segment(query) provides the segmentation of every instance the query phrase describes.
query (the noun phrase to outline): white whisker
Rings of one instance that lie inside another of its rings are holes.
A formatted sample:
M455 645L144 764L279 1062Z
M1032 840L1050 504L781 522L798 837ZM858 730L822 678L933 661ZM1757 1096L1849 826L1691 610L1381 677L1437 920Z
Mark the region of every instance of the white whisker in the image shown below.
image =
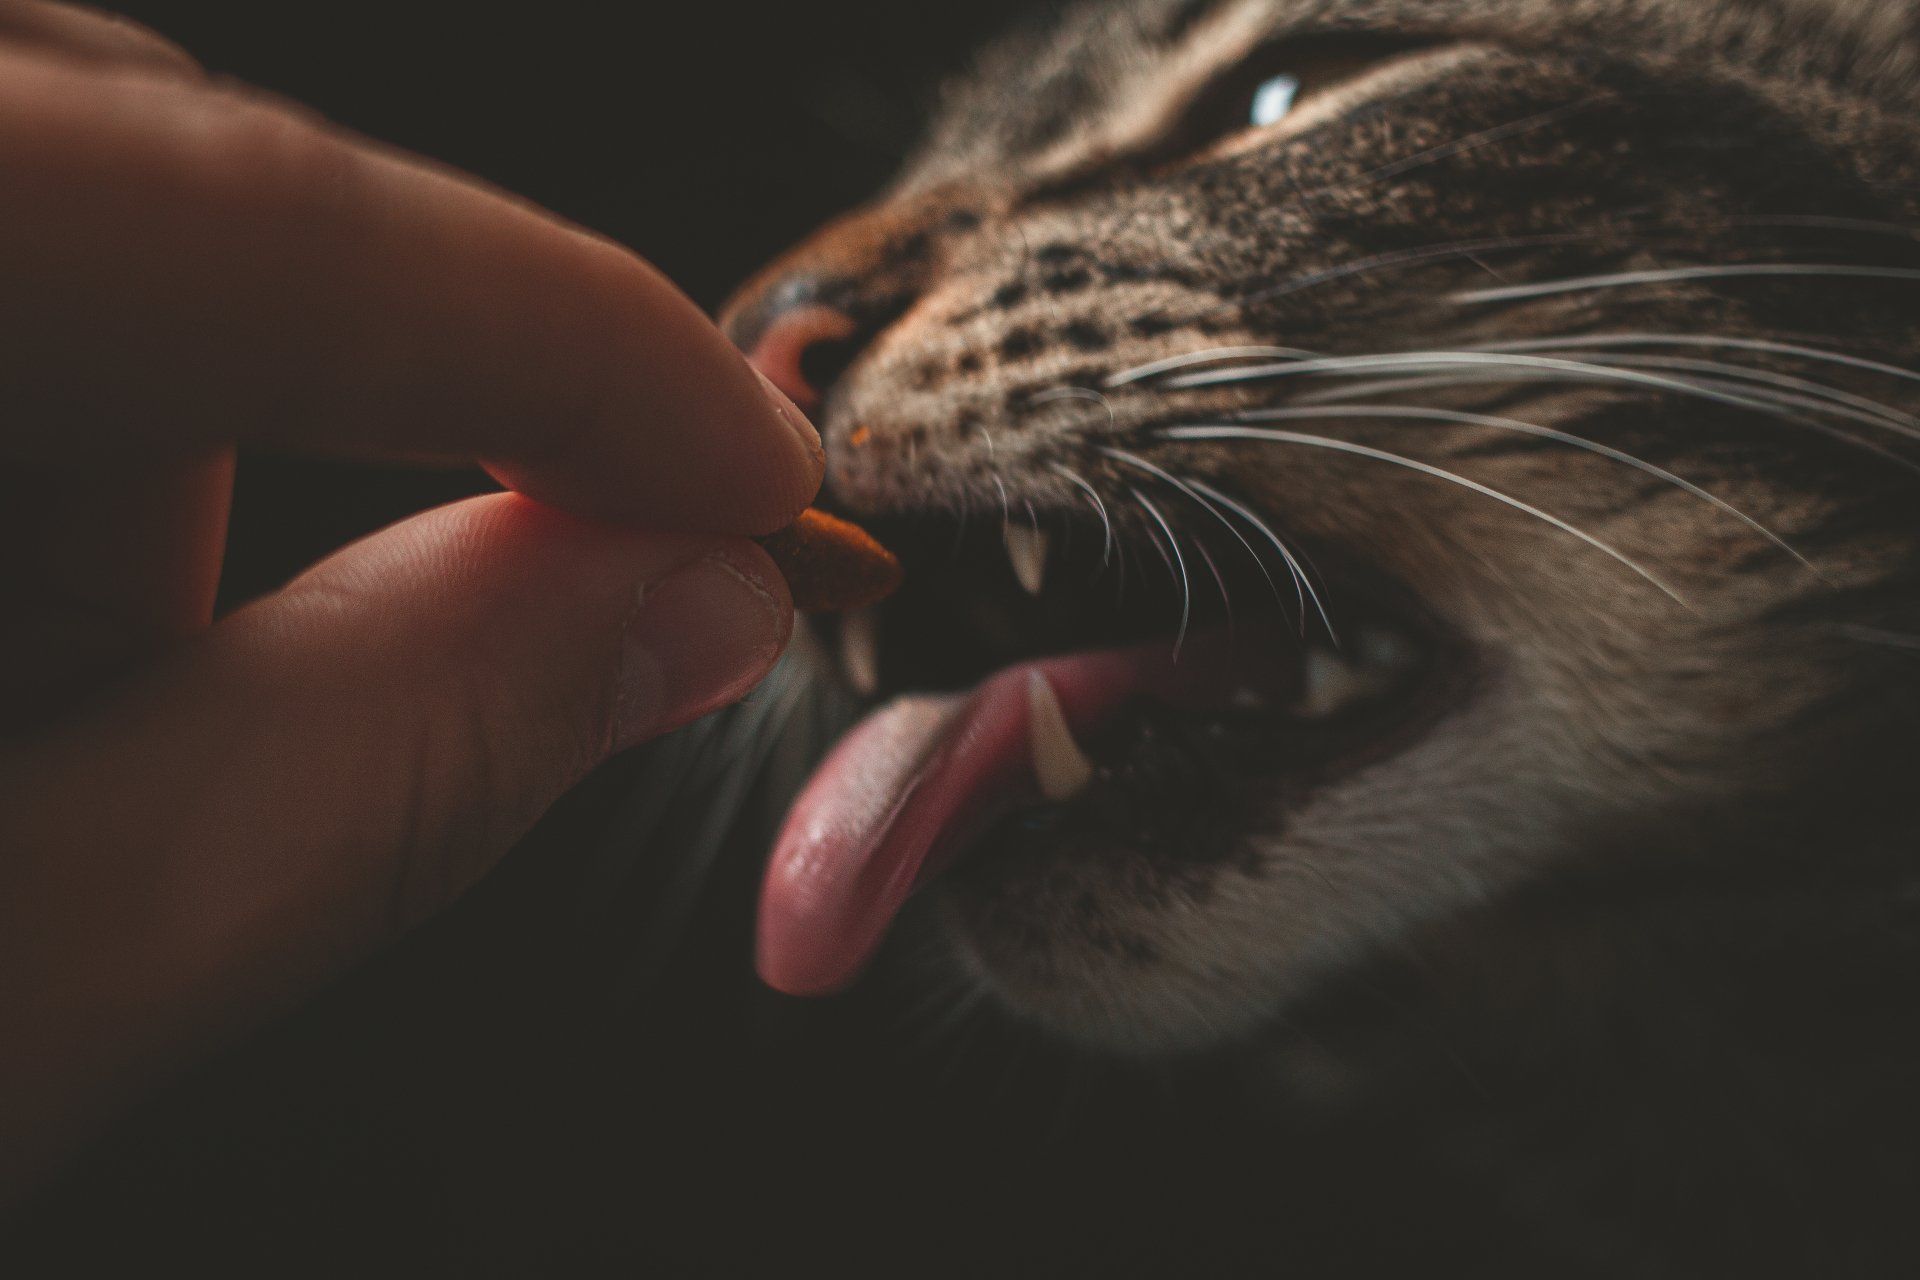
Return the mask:
M1263 557L1220 510L1194 487L1197 482L1185 481L1146 459L1126 451L1103 447L1101 452L1109 457L1143 471L1163 481L1204 509L1242 544L1266 580L1277 601L1280 597L1279 589L1270 572ZM1294 576L1297 597L1296 614L1304 631L1305 623L1305 599L1300 576L1289 555L1287 562ZM1268 536L1278 540L1269 529Z
M1381 371L1424 372L1477 368L1514 371L1516 380L1529 380L1517 375L1559 375L1565 380L1612 382L1689 395L1734 407L1765 410L1805 423L1801 416L1779 414L1781 404L1792 402L1803 408L1858 421L1920 439L1920 432L1881 416L1815 400L1793 397L1742 383L1730 384L1714 379L1683 379L1605 364L1540 356L1466 351L1419 351L1348 357L1332 357L1282 366L1269 365L1243 370L1185 375L1165 384L1177 389L1305 375L1345 377L1352 373Z
M1722 375L1735 381L1747 381L1805 394L1810 397L1857 409L1883 420L1890 427L1904 428L1900 433L1920 438L1920 418L1870 398L1856 395L1812 380L1721 361L1659 356L1619 356L1599 352L1588 358L1609 365Z
M1200 364L1246 359L1312 359L1320 353L1301 349L1273 346L1240 346L1212 348L1157 360L1113 374L1103 380L1102 386L1110 390L1165 373Z
M1177 538L1171 525L1155 506L1139 490L1129 487L1129 492L1135 500L1152 518L1166 534L1172 553L1182 591L1181 619L1173 650L1174 662L1178 661L1190 623L1191 613L1191 585L1185 560L1180 550Z
M1185 482L1194 490L1239 516L1269 540L1288 566L1297 590L1311 600L1327 631L1329 640L1339 648L1338 633L1323 602L1312 584L1311 576L1290 548L1269 525L1248 507L1208 484L1195 478ZM1305 626L1305 609L1302 603L1299 614L1303 631Z
M1053 470L1077 486L1093 505L1101 520L1104 538L1101 569L1105 569L1111 560L1114 548L1114 533L1111 519L1105 505L1096 489L1082 476L1058 462L1051 464Z
M1889 430L1900 429L1877 415L1867 415L1821 400L1789 394L1749 383L1707 378L1674 381L1672 389L1681 394L1751 410L1811 430L1864 450L1920 475L1920 463L1850 431L1843 431L1807 414L1825 414ZM1294 396L1288 403L1303 406L1326 405L1384 393L1449 387L1529 382L1602 383L1619 380L1606 376L1607 367L1595 365L1588 374L1514 371L1490 371L1400 379L1375 380Z
M1742 523L1810 570L1814 567L1800 552L1752 517L1711 492L1658 465L1592 439L1558 429L1500 416L1426 407L1386 405L1357 405L1333 407L1290 407L1245 412L1236 416L1236 421L1322 420L1332 418L1378 418L1429 421L1488 427L1557 441L1604 457L1643 472L1708 503Z
M1796 357L1812 361L1832 363L1920 383L1920 372L1831 350L1776 341L1725 336L1636 332L1594 334L1473 346L1467 350L1495 352L1637 346L1717 347Z
M1450 301L1464 305L1522 300L1553 295L1650 284L1665 284L1697 280L1754 277L1820 277L1920 281L1920 269L1801 263L1779 263L1684 267L1613 273L1519 285L1461 291L1448 296Z
M1471 258L1479 254L1514 249L1589 243L1604 238L1594 233L1556 233L1530 236L1514 236L1438 244L1389 252L1298 275L1273 286L1231 299L1220 306L1239 308L1270 301L1335 280L1399 266L1409 266L1452 258Z
M1900 632L1857 624L1842 624L1831 624L1827 629L1846 638L1866 643L1904 650L1920 651L1920 635Z
M1234 612L1228 585L1207 547L1203 539L1193 538L1193 548L1199 554L1215 582L1220 594L1225 614L1229 638L1233 638L1235 622Z
M1421 461L1354 442L1272 428L1215 424L1167 428L1160 433L1164 438L1180 440L1221 439L1247 439L1317 448L1364 457L1407 468L1457 485L1538 519L1572 536L1618 562L1683 606L1690 608L1684 598L1667 583L1616 548L1564 520L1511 495L1445 469Z
M1109 429L1117 425L1117 417L1110 399L1100 391L1092 388L1076 386L1064 386L1035 393L1025 401L1025 407L1030 408L1067 399L1082 400L1099 404L1107 413Z

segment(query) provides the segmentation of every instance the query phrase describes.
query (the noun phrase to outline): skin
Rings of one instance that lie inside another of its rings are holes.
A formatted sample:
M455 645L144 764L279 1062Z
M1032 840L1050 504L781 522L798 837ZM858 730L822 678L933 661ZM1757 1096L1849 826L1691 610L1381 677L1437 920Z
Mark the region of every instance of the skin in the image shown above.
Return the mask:
M132 24L62 4L0 2L0 315L0 521L8 607L0 623L0 1203L33 1184L132 1099L371 953L472 884L569 784L612 753L743 695L784 648L792 616L783 580L750 537L784 526L815 492L822 470L818 436L669 283L627 251L456 174L343 133L289 105L205 77L185 53ZM280 592L217 621L213 616L236 447L385 459L480 462L512 490L421 514L329 557Z

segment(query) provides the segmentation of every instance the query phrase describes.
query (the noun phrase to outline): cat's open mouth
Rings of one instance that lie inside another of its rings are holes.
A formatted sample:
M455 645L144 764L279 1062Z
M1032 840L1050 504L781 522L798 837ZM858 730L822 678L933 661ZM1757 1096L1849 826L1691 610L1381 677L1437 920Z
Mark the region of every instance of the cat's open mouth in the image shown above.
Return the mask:
M1116 533L1090 523L973 522L930 517L872 526L907 564L906 587L880 608L826 625L847 682L875 706L823 762L792 809L772 857L759 914L759 967L768 983L794 994L828 993L850 983L871 957L908 896L962 860L980 874L1060 848L1143 847L1186 860L1234 857L1249 807L1315 784L1393 746L1429 716L1449 667L1439 633L1400 593L1356 574L1296 581L1289 566L1241 541L1170 538L1142 527Z

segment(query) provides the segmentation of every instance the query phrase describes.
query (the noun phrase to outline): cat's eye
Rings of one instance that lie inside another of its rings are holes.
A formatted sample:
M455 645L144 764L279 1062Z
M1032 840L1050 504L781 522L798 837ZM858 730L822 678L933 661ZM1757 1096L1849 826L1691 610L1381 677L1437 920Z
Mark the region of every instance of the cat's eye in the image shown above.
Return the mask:
M1268 78L1255 89L1250 111L1250 124L1255 127L1263 127L1276 123L1290 113L1300 92L1301 80L1288 72Z
M1271 126L1296 113L1304 104L1401 57L1432 48L1435 42L1426 39L1351 33L1287 37L1248 55L1237 68L1213 81L1188 104L1179 121L1144 157L1153 162L1171 161L1246 129Z

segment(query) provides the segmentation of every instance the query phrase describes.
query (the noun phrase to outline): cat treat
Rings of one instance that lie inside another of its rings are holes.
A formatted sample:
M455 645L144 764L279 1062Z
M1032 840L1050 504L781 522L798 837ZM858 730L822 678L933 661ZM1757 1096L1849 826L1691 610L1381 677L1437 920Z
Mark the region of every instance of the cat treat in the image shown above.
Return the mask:
M759 540L787 579L796 610L808 613L838 613L865 607L888 597L900 584L903 572L897 558L861 527L810 507L790 526Z

